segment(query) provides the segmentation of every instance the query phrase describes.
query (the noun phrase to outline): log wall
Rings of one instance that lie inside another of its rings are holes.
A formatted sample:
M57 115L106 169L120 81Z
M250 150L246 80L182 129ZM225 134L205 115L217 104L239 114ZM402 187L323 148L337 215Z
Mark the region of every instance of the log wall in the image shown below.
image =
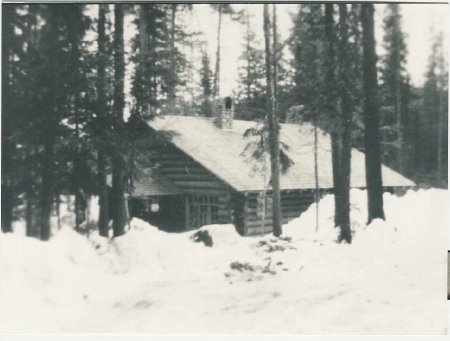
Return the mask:
M305 211L314 201L314 192L309 190L293 190L291 191L282 191L281 194L282 216L282 223L284 224L295 218L299 217L301 213ZM257 199L258 193L248 193L246 198L245 211L245 226L244 230L246 235L254 235L272 232L272 212L267 212L263 226L261 215L258 215L258 201ZM268 192L266 196L270 197L272 195Z
M226 224L232 222L231 195L233 191L231 187L210 172L189 156L171 144L162 144L153 148L150 158L153 164L158 165L157 169L160 174L171 180L177 186L185 192L186 196L193 195L199 195L216 196L218 200L218 224ZM189 216L187 199L186 202L186 229L193 228L199 226L188 226Z

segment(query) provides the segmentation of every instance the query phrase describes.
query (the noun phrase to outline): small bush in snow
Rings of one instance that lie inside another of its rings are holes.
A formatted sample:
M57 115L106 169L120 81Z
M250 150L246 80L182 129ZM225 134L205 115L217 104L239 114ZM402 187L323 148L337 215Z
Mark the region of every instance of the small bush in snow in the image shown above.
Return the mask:
M203 242L205 246L210 247L211 247L213 246L213 242L212 238L209 234L207 230L203 230L196 232L192 237L193 241L196 242Z

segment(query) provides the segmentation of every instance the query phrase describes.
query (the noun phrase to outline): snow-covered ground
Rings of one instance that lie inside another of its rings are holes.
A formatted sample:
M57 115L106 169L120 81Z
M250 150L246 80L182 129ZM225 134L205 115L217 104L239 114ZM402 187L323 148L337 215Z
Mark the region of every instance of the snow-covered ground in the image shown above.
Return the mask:
M376 220L366 227L366 192L352 189L352 203L353 245L336 244L337 230L333 228L333 198L330 194L320 201L320 217L319 233L315 232L315 206L284 227L283 237L240 237L231 225L215 225L203 227L212 237L214 245L210 247L192 241L193 232L170 234L160 231L140 220L132 219L130 232L115 240L105 240L92 233L87 239L65 226L47 243L15 234L2 234L0 238L0 332L37 332L172 333L195 334L199 333L254 334L260 333L283 334L445 334L447 325L446 280L447 267L448 195L446 190L429 189L409 192L402 197L385 194L386 222Z

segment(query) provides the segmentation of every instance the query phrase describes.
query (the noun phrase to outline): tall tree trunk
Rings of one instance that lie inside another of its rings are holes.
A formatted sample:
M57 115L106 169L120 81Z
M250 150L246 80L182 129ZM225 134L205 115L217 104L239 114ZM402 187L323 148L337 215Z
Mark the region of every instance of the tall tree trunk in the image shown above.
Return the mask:
M54 173L55 151L54 151L56 136L56 118L52 116L49 120L46 131L47 133L44 142L43 162L42 179L42 185L40 207L40 237L44 242L50 238L50 222L52 202L54 187ZM50 114L54 116L56 112L56 107L54 107L55 112Z
M44 242L50 238L50 221L53 195L55 183L54 176L55 151L56 133L58 122L59 105L60 79L58 63L56 59L56 54L49 53L49 65L54 66L51 70L52 74L51 103L52 103L46 116L46 124L44 134L43 166L42 171L42 186L40 204L40 237ZM49 20L50 30L50 45L49 51L58 51L58 41L57 30L59 15L59 9L56 7L49 6L50 16Z
M75 228L78 232L80 229L80 225L82 221L82 217L80 213L82 206L82 197L79 178L81 177L80 173L79 146L80 142L79 135L79 114L78 110L79 100L79 96L77 93L75 96L75 103L74 107L75 113L75 143L73 153L73 175L75 195Z
M272 18L273 18L272 22L273 34L273 80L274 88L273 93L275 105L274 103L274 114L277 118L278 112L278 59L279 55L278 57L277 28L277 19L276 4L272 4L273 13Z
M142 69L142 75L145 86L144 90L146 94L144 97L147 103L142 103L142 109L144 113L143 117L151 115L151 108L150 104L151 96L151 84L150 75L148 70L149 66L149 48L148 29L146 11L146 7L149 4L139 4L139 26L140 48L140 53Z
M1 210L1 222L2 232L12 232L13 211L14 205L14 195L12 186L2 184L1 201L2 199Z
M99 6L98 33L98 87L98 115L100 118L99 130L101 138L106 138L104 133L107 125L106 86L106 63L107 45L105 32L106 20L107 5L101 3ZM98 220L99 230L99 234L104 237L109 237L109 205L108 196L107 175L107 171L106 167L107 163L107 156L103 146L99 144L98 151L98 157L97 161L99 190L99 215Z
M401 89L402 85L401 83L400 64L398 46L397 49L394 53L395 53L396 64L395 85L395 106L396 120L397 140L398 144L397 149L398 147L397 154L397 163L398 171L403 175L403 159L404 155L403 151L404 145L403 129L402 114L402 102Z
M1 226L2 232L12 232L12 226L14 202L14 192L11 179L13 154L14 152L14 144L11 138L11 134L13 119L10 112L11 106L10 102L11 98L11 51L14 38L13 15L14 7L10 5L8 6L3 6L2 27L3 38L2 43L2 98L2 129L1 140L2 144L1 165Z
M445 109L444 96L444 90L440 87L438 87L438 91L439 95L438 96L439 100L438 111L438 120L437 143L437 171L436 175L437 185L440 186L442 177L442 162L443 140L444 118L445 112L444 114Z
M247 3L246 14L246 40L247 58L246 63L247 61L246 70L247 73L246 78L246 99L249 101L251 97L251 89L250 74L251 70L250 49L250 18L248 5Z
M381 167L380 138L380 124L378 108L378 100L377 77L374 26L374 4L361 4L361 15L363 31L363 80L364 102L364 118L365 140L365 160L366 182L368 197L368 223L377 218L385 219L383 207L383 193Z
M30 188L26 190L25 205L25 211L26 231L26 236L29 237L36 237L36 232L34 228L33 215L33 194Z
M114 67L115 71L114 80L114 103L113 108L115 127L115 131L118 137L122 135L124 102L124 75L125 71L124 50L124 32L123 28L124 18L124 4L114 4L115 15L114 48ZM112 190L112 196L114 204L113 217L113 233L114 237L120 236L124 234L126 221L124 189L124 176L122 166L116 155L113 159Z
M214 82L214 95L213 93L214 98L216 98L220 97L220 54L221 32L222 10L222 4L219 4L218 13L218 19L217 36L217 40L216 61L215 67Z
M340 213L342 212L341 203L341 192L340 171L341 167L340 163L341 155L341 142L340 138L341 132L341 121L339 116L338 118L337 101L334 88L336 83L335 70L336 63L335 58L335 39L333 12L333 4L327 3L325 6L325 29L326 47L325 56L326 60L325 64L326 68L326 75L325 73L327 87L326 100L327 115L332 119L331 139L332 159L333 187L335 208L334 219L335 228L341 226L341 217Z
M315 222L316 226L315 227L317 233L319 229L319 202L320 198L319 193L319 185L318 164L318 139L317 122L315 118L314 121L314 126L313 130L314 136L314 171L315 189L314 198L316 206L315 209ZM316 119L316 114L315 117Z
M339 85L341 131L340 136L340 168L339 172L340 204L340 235L338 240L350 243L352 239L350 221L350 185L351 163L351 144L352 110L350 94L350 85L348 81L349 65L350 58L347 53L349 47L348 40L347 4L341 3L339 6L339 22L340 38L338 54L339 66L339 73L340 87Z
M171 15L170 38L170 52L171 50L170 59L169 84L168 89L168 101L169 113L173 114L175 112L176 94L176 75L177 77L176 68L176 55L175 42L176 20L176 16L177 4L173 3L171 5Z
M109 236L109 211L108 188L107 183L106 160L106 156L104 151L98 151L98 158L97 162L98 170L99 192L99 215L98 220L99 232L100 236L107 237Z
M269 145L271 160L271 181L273 193L273 235L277 237L282 234L281 217L280 178L279 180L280 172L279 168L280 162L279 139L279 129L278 120L275 112L276 104L274 93L273 70L272 72L273 56L271 52L270 37L270 22L268 4L264 4L264 25L265 47L266 70L267 92L267 117L269 133Z
M60 196L58 192L55 196L55 207L57 218L57 224L58 230L60 230L62 226L61 225L61 220L60 203Z

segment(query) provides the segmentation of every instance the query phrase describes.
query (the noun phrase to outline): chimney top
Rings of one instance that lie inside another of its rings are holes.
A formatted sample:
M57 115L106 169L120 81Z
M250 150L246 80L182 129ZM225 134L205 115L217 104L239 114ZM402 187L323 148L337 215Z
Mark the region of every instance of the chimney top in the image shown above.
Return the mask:
M213 122L215 126L221 129L231 129L233 121L234 115L234 107L232 98L229 96L217 99L214 108L214 116Z

